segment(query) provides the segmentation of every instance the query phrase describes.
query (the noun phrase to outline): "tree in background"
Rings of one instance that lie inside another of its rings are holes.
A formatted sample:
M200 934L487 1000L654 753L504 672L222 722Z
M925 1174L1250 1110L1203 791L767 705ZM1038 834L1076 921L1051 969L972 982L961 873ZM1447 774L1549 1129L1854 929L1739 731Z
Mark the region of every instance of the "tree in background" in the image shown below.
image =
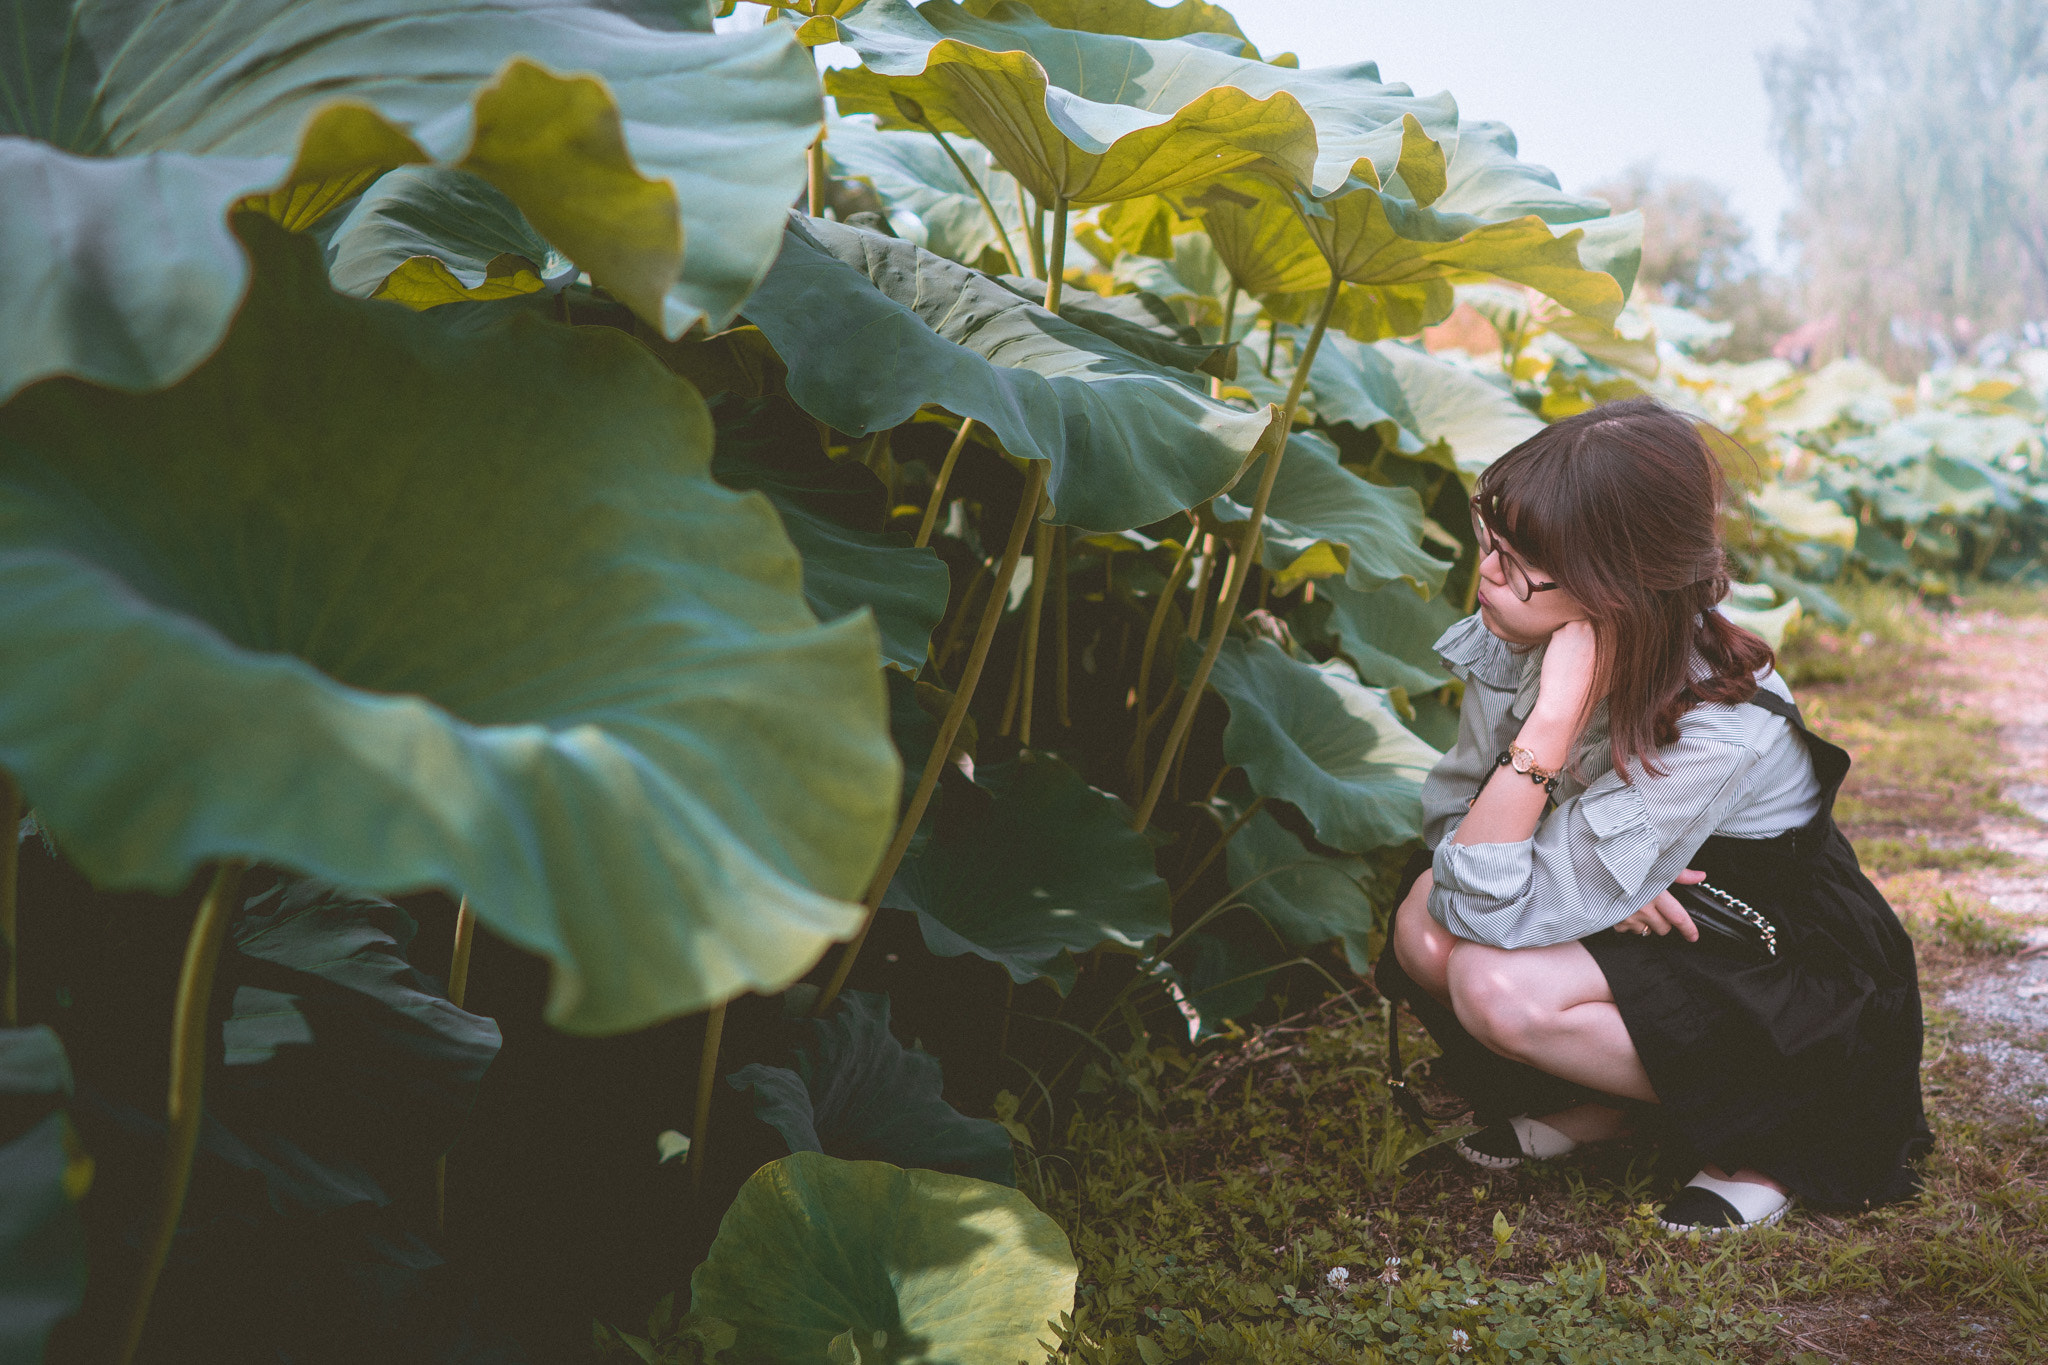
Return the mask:
M1725 188L1698 177L1660 177L1650 162L1638 162L1611 181L1591 188L1587 193L1609 201L1617 212L1640 208L1644 214L1643 257L1637 280L1637 296L1694 309L1735 326L1718 353L1725 358L1747 361L1770 353L1773 342L1795 324L1790 281L1761 265L1750 246L1750 232L1730 203Z
M1918 369L1930 357L1967 349L1984 335L2048 316L2048 9L2035 0L1809 0L1803 44L1769 53L1763 66L1781 152L1799 198L1787 227L1801 247L1809 311L1837 316L1844 345L1904 370Z

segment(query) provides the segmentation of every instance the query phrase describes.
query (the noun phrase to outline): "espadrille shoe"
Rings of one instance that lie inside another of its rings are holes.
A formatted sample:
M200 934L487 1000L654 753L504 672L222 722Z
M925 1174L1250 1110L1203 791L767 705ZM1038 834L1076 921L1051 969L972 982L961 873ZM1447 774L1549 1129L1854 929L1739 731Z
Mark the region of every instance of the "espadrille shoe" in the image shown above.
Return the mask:
M1770 1226L1781 1220L1793 1204L1792 1196L1754 1182L1722 1180L1702 1172L1691 1179L1685 1188L1660 1211L1658 1225L1675 1236L1696 1231L1709 1236Z
M1492 1124L1467 1138L1456 1140L1454 1147L1458 1154L1471 1163L1484 1169L1500 1171L1517 1167L1526 1159L1544 1159L1565 1155L1581 1145L1554 1127L1528 1116L1517 1116L1506 1121Z

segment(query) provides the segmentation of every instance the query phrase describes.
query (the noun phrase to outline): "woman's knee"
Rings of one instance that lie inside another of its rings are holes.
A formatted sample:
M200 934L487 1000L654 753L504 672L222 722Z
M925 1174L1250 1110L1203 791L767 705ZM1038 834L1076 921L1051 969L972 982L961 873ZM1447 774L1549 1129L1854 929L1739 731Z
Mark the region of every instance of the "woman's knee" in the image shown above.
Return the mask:
M1446 972L1451 950L1456 940L1430 917L1426 903L1426 891L1422 896L1412 892L1401 904L1397 913L1394 936L1394 947L1397 960L1412 980L1426 991L1441 998L1447 990Z
M1518 983L1504 960L1507 952L1478 945L1463 945L1450 955L1446 974L1452 1008L1468 1032L1489 1049L1512 1059L1526 1061L1537 1051L1542 1031L1542 1005Z

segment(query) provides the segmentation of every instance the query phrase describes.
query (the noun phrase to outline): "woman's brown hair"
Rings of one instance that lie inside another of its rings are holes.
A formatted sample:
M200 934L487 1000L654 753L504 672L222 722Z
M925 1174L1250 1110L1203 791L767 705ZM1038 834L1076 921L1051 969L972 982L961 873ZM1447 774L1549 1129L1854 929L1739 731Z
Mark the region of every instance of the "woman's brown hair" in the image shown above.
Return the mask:
M1699 702L1742 703L1755 694L1755 674L1774 662L1771 647L1715 610L1729 593L1731 578L1717 528L1726 483L1719 463L1695 422L1647 397L1608 403L1551 425L1488 466L1477 483L1474 504L1492 532L1571 594L1588 612L1596 636L1600 675L1594 689L1608 701L1614 768L1627 779L1631 758L1653 774L1655 750L1678 739L1678 719Z

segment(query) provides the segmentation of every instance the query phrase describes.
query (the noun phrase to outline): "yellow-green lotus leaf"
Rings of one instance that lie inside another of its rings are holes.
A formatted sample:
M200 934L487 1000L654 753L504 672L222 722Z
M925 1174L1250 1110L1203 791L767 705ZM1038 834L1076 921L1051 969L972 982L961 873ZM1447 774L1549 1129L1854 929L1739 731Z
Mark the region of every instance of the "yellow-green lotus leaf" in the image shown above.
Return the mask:
M1002 0L980 18L948 0L931 0L914 10L903 0L870 0L838 22L841 36L863 56L864 68L829 72L825 84L843 113L873 113L888 127L916 126L904 103L942 130L973 135L1043 203L1101 204L1188 186L1263 160L1304 186L1330 192L1361 172L1381 182L1395 175L1404 154L1405 115L1430 138L1452 137L1457 113L1449 96L1417 98L1406 86L1383 84L1373 63L1296 71L1181 40L1162 41L1055 27L1017 2Z

